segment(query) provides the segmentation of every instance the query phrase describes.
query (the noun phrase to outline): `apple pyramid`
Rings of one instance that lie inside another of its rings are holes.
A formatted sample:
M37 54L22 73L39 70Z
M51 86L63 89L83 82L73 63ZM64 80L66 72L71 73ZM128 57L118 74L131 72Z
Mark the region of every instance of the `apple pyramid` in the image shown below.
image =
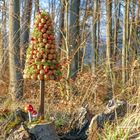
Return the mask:
M61 74L62 75L60 70L61 68L57 59L57 55L55 42L55 38L53 26L52 21L48 13L43 11L38 13L35 18L34 27L32 34L31 40L28 48L26 54L26 59L24 73L24 77L25 79L42 80L58 80L61 78Z

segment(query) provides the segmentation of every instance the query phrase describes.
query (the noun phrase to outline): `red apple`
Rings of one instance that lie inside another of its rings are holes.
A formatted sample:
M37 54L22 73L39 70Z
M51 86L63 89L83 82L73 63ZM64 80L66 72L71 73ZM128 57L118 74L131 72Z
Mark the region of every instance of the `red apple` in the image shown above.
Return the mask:
M42 31L43 27L44 26L39 26L38 29L40 31Z
M48 73L49 68L47 67L44 69L45 73Z

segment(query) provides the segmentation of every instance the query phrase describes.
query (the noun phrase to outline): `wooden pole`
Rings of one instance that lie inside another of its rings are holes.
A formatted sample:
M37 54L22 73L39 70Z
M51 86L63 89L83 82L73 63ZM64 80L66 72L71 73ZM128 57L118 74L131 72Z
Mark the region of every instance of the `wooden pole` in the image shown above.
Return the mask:
M44 98L45 86L45 82L46 81L42 80L40 82L40 102L39 113L39 117L42 119L44 119Z

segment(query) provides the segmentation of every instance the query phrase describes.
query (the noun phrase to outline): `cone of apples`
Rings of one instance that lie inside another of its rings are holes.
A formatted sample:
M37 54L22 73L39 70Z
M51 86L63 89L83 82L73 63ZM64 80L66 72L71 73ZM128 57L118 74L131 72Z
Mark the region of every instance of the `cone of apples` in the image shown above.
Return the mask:
M43 11L42 12L38 12L35 18L33 30L31 37L30 43L26 53L26 59L24 73L24 79L43 80L59 80L61 77L61 70L60 72L61 67L59 63L58 64L57 55L55 41L54 31L52 21L48 13Z

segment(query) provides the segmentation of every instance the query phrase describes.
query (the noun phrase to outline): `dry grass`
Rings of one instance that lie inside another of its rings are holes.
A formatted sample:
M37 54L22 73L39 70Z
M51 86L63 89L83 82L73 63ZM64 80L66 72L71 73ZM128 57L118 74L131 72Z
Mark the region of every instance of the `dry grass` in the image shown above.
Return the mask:
M82 106L88 105L89 110L92 114L96 114L102 112L106 98L107 94L107 88L111 85L108 85L107 80L106 68L105 68L104 64L97 67L96 75L92 75L89 68L85 68L83 72L79 72L76 78L67 80L66 81L65 77L59 82L55 82L51 81L45 83L45 104L46 118L52 118L57 120L57 125L63 127L58 127L57 129L60 133L68 131L69 127L69 123L72 115L74 111L78 108ZM139 103L139 71L135 68L137 65L137 61L136 61L129 65L128 71L129 73L129 78L126 83L125 87L125 91L122 95L122 89L121 80L120 75L121 77L121 69L114 67L112 73L117 76L111 80L114 84L113 94L114 98L120 99L127 99L128 102L132 104L135 103ZM6 102L1 102L1 108L2 110L6 109L13 110L18 107L24 107L24 103L31 103L37 111L39 104L39 82L29 81L31 80L26 80L24 84L24 96L22 101L17 103L13 103L8 92L8 77L5 73L4 81L0 83L1 92L0 93L0 98ZM129 137L140 130L133 127L128 129L121 128L122 124L124 127L127 123L131 127L134 121L139 122L139 116L140 116L138 109L137 112L129 112L125 118L121 120L118 120L119 124L115 124L111 125L106 124L105 129L101 131L101 134L99 134L99 131L97 132L95 127L90 133L89 140L94 140L93 138L94 136L95 140L99 138L105 140L121 140L125 137ZM140 124L138 123L138 128Z

